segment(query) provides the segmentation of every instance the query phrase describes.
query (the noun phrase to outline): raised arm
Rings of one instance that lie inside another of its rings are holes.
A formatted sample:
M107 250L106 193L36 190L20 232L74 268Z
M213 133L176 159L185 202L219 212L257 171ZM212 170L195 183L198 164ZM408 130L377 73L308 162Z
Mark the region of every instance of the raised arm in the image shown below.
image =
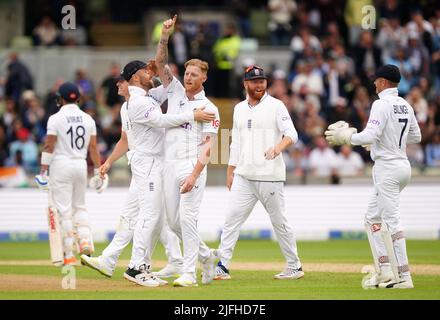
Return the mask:
M173 79L173 76L171 71L167 64L168 62L168 41L171 34L177 18L177 15L174 15L174 17L165 21L164 20L161 36L157 46L156 55L155 59L158 70L158 74L161 81L164 87L166 87L170 84Z

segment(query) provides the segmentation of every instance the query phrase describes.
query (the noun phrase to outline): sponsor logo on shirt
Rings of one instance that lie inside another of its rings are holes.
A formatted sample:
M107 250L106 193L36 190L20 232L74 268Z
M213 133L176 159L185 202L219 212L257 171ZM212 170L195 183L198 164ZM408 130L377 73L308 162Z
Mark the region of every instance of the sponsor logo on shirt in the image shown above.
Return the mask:
M144 116L146 117L144 118L148 118L150 113L150 112L154 111L155 107L150 107L152 108L148 109Z
M192 130L192 126L191 124L187 122L187 123L180 125L180 127L186 130Z
M379 120L371 119L367 122L370 124L371 123L373 125L379 126L380 125L380 121Z
M220 125L220 121L217 119L216 119L212 121L212 125L214 128L218 128Z

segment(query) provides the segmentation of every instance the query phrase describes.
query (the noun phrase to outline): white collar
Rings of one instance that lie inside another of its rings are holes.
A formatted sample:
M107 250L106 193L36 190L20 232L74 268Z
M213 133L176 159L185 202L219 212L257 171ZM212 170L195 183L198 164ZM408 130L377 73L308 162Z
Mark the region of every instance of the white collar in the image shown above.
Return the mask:
M128 88L130 96L145 96L147 95L147 91L142 88L135 86L128 86Z
M394 96L398 96L398 89L396 88L388 88L378 93L379 98L384 98L386 96L390 96L388 95Z
M252 108L256 107L258 105L268 96L268 92L266 90L265 93L258 103L254 106L251 106L249 102L249 95L246 95L246 99L249 107Z
M71 103L67 104L66 104L61 107L61 108L68 109L79 108L79 106L75 104Z

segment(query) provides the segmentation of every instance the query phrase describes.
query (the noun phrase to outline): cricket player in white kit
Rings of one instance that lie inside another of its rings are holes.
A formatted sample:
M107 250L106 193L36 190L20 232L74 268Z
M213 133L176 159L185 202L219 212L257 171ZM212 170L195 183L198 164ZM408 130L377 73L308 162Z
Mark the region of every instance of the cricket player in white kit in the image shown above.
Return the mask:
M413 109L406 100L398 96L397 88L401 78L399 69L392 65L385 65L377 70L374 82L379 99L373 103L366 128L358 134L355 128L349 128L347 123L340 121L331 125L325 133L326 138L331 145L351 144L356 145L371 145L371 157L374 162L373 171L374 193L369 203L365 217L365 223L376 269L376 273L362 285L366 287L397 288L414 288L410 273L405 240L400 222L399 203L399 194L409 182L411 174L411 167L406 154L406 145L421 142L421 133Z
M230 157L227 172L227 186L231 192L230 205L230 210L223 229L219 248L220 254L220 260L217 266L215 279L220 280L230 279L229 268L236 243L239 237L239 232L258 200L262 203L269 215L282 252L287 261L286 269L273 277L277 279L298 279L304 276L300 260L297 253L296 239L285 215L285 210L283 184L286 178L286 171L283 159L280 155L285 148L299 139L286 107L281 101L267 94L267 77L261 67L253 65L246 69L244 77L244 85L247 95L247 99L235 105L233 118L232 141L230 147Z
M218 109L205 95L203 84L207 79L208 63L198 59L191 59L185 63L184 86L172 75L167 63L168 56L167 45L169 36L177 18L176 14L173 19L169 19L164 22L156 56L159 77L168 91L168 109L167 114L181 114L202 107L215 114L215 118L209 123L197 123L191 120L179 127L170 128L166 129L165 150L165 163L164 180L165 200L167 216L170 227L182 240L184 261L182 276L176 279L173 284L175 286L188 287L198 286L196 275L196 265L198 259L202 265L202 284L208 284L213 280L215 270L213 265L216 258L216 251L210 250L201 239L197 229L198 216L206 182L207 174L206 166L210 159L211 149L215 141L220 123Z
M139 212L139 199L138 188L135 182L134 178L132 178L127 196L116 232L110 244L107 246L99 257L90 257L85 255L81 255L81 262L108 277L112 276L117 264L117 262L123 250L132 240ZM100 168L100 174L103 178L110 169L114 162L126 154L130 164L130 159L134 152L130 122L128 118L127 107L127 102L129 99L128 86L128 82L121 77L117 83L118 90L118 94L124 97L125 101L120 110L121 120L121 136L113 151L108 158ZM166 223L166 219L162 219L164 224L160 233L160 240L164 246L168 260L168 265L164 268L156 275L167 277L180 274L183 262L183 258L181 253L179 239L170 229ZM153 243L153 248L148 248L153 252L155 243Z
M163 214L162 181L164 136L165 132L163 128L179 126L190 121L212 121L213 116L199 109L195 110L192 109L180 114L162 114L160 107L167 97L167 92L162 86L153 89L152 77L155 75L154 62L147 64L138 60L127 63L122 72L123 78L129 82L129 99L126 106L127 112L127 117L131 130L133 145L128 147L135 151L130 159L132 173L134 181L138 189L139 201L139 215L134 232L132 256L128 267L124 274L126 279L142 286L155 287L167 284L167 282L152 275L150 270L151 264L151 249L161 229Z
M96 189L100 192L104 182L99 175L100 157L96 142L96 128L95 121L76 104L80 98L79 89L73 83L67 82L60 86L58 93L58 104L61 108L57 113L49 117L47 127L47 134L41 158L41 174L36 176L36 182L40 188L45 189L49 186L49 191L52 195L53 202L59 213L63 239L64 265L76 264L76 259L73 252L76 239L78 242L80 254L90 255L93 251L93 243L88 214L85 203L85 195L87 184L87 152L89 151L95 170L93 179ZM48 170L50 170L50 184ZM75 229L77 238L75 239Z

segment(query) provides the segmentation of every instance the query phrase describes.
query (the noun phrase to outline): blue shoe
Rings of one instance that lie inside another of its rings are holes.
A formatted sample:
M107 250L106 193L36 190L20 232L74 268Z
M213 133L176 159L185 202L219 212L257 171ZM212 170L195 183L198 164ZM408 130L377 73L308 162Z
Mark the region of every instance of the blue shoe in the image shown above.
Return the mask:
M230 280L231 278L230 273L229 275L229 270L219 261L216 267L215 271L215 275L214 280Z

